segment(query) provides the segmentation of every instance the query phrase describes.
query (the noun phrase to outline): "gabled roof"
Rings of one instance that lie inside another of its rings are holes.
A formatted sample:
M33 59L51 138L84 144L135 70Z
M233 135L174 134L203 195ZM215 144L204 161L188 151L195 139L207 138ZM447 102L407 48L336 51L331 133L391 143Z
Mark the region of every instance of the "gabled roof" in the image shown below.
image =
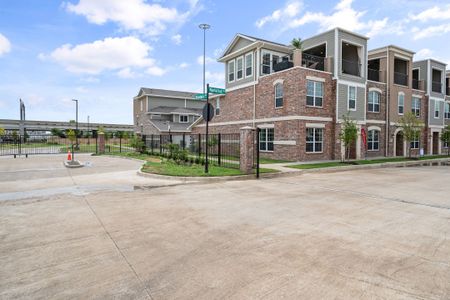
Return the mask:
M202 113L202 109L178 107L159 106L154 108L149 111L150 114L188 114L201 115Z
M146 95L158 96L163 97L174 98L191 99L195 99L195 95L198 93L180 91L170 90L161 89L149 88L141 87L138 94L136 97L140 97Z
M190 123L181 123L171 122L160 120L150 120L151 123L161 132L168 132L169 130L169 124L171 132L189 132L190 130Z
M229 52L236 44L239 40L240 39L245 39L249 41L253 44L254 43L260 42L262 43L271 44L275 46L282 47L287 48L285 49L290 49L290 46L288 45L283 44L263 39L243 34L239 33L238 32L230 43L226 48L218 60L219 60L229 54Z

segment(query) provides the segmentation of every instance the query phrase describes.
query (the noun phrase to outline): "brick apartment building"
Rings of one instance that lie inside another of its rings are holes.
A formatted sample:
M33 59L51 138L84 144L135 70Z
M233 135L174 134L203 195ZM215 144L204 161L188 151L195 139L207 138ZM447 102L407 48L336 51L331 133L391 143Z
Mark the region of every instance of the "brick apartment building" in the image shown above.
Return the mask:
M224 63L227 95L213 96L210 101L216 107L216 115L210 123L210 132L235 133L244 125L261 128L259 148L265 157L292 160L325 160L340 159L344 154L344 148L339 138L343 117L347 115L358 123L358 137L351 150L351 158L392 156L405 156L408 149L398 120L409 110L425 123L420 139L411 143L414 153L423 148L426 154L437 154L442 152L447 145L442 145L439 137L445 124L450 123L450 94L449 83L450 73L445 71L446 64L431 59L414 63L414 52L393 45L368 51L367 46L368 37L337 28L304 40L302 50L281 44L237 33L218 61ZM203 133L205 129L204 121L200 118L192 126L192 133ZM365 134L367 143L362 142Z

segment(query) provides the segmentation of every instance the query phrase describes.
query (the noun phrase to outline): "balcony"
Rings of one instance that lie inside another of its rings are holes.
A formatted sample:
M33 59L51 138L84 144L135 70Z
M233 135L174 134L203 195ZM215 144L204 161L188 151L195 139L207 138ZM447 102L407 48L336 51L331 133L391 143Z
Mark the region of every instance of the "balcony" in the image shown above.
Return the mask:
M447 86L446 89L446 95L449 96L450 96L450 86Z
M293 67L293 62L286 60L284 61L279 62L273 65L273 71L276 72L288 69Z
M316 56L311 54L303 53L302 58L302 66L307 68L324 71L325 69L325 59L324 57Z
M342 73L345 74L361 77L361 64L358 62L359 61L342 59Z
M442 93L442 84L441 82L433 81L432 84L432 92L441 93Z
M412 79L412 88L418 90L419 90L419 80L417 79Z
M398 85L408 86L408 75L403 73L395 72L394 73L394 84L400 84Z

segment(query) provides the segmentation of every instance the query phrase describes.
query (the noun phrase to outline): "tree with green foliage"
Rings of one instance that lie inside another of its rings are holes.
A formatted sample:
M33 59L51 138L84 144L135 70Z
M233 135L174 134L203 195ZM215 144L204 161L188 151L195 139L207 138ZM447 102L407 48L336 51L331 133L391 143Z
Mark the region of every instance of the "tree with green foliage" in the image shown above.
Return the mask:
M0 128L0 136L7 134L6 133L5 129L1 127Z
M411 142L417 139L420 139L420 134L421 130L423 127L423 122L419 119L417 117L414 113L410 112L407 112L399 121L399 125L402 129L404 138L407 143L408 147L409 157L410 159L412 155L411 146Z
M122 131L116 131L115 133L115 137L120 139L124 138L124 132Z
M449 157L450 153L450 124L443 129L443 130L441 134L441 140L447 148L447 154Z
M341 131L339 135L339 137L345 148L345 158L348 159L350 158L350 153L351 145L356 141L358 133L356 122L349 117L349 115L344 115L343 117L343 121L341 125Z
M136 152L144 152L145 148L145 144L139 136L135 135L132 135L129 141L129 145L133 148L134 148Z
M57 128L52 128L51 131L52 136L55 136L63 138L64 136L64 134L62 130Z
M74 149L74 144L76 141L76 134L74 130L70 129L68 129L66 134L67 138L71 141L72 155L72 162L74 159L74 154L75 156Z
M302 39L300 38L294 38L293 40L292 38L291 45L296 49L302 49L303 43Z

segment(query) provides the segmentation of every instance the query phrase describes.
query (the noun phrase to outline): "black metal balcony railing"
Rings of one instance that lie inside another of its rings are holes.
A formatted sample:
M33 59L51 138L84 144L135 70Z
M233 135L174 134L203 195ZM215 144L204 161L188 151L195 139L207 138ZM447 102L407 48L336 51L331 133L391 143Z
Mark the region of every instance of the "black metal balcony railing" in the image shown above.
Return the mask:
M312 69L324 71L325 63L325 58L305 53L303 53L302 56L302 66Z
M342 59L342 73L357 76L361 76L361 65L358 61Z
M433 81L432 84L432 91L438 93L442 93L442 84L441 82L437 82Z
M419 80L417 79L412 79L412 88L418 90L419 88Z
M408 75L403 73L395 72L394 73L394 83L397 84L405 86L408 86Z
M380 80L380 75L381 71L380 70L370 69L369 67L368 72L368 80L375 81L379 82Z
M449 96L450 96L450 89L449 85L446 89L446 95Z
M282 61L275 64L274 63L273 70L275 72L276 72L291 68L293 67L293 62L289 61L285 60L287 61Z

